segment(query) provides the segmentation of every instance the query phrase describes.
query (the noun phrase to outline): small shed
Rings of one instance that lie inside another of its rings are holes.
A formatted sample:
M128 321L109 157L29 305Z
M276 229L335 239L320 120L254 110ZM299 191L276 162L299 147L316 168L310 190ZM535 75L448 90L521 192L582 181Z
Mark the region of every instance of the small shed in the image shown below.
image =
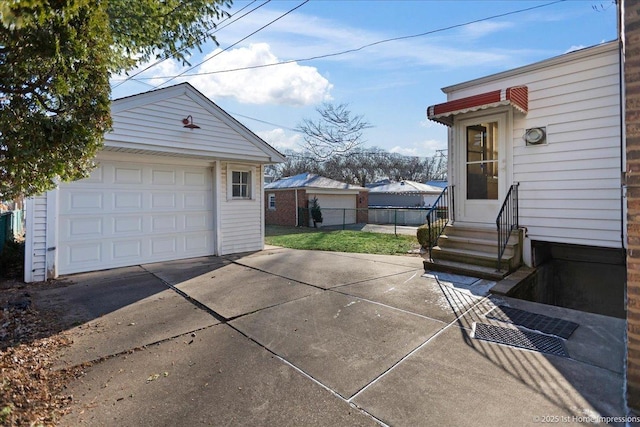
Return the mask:
M431 207L442 192L443 188L408 180L404 180L399 182L392 182L369 187L369 206L374 207Z
M297 226L310 226L308 215L304 214L309 206L309 201L316 197L323 216L323 226L362 223L367 223L368 189L358 186L349 184L311 173L304 173L284 178L265 185L265 224L270 225Z
M112 105L113 130L105 135L104 147L95 158L97 166L88 178L74 182L60 184L58 188L26 201L25 282L40 281L61 275L209 255L219 255L263 249L264 245L263 206L263 178L265 165L284 161L284 156L232 117L188 83L173 86L115 100Z

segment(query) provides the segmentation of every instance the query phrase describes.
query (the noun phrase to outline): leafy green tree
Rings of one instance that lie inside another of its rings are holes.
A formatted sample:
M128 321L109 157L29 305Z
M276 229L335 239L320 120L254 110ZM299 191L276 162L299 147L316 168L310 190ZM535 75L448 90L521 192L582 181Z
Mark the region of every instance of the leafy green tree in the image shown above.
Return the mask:
M231 6L231 0L110 0L8 0L0 3L0 200L37 194L55 187L58 181L67 181L86 177L93 167L93 158L102 145L104 134L111 128L109 78L111 74L130 70L140 63L150 59L172 56L186 63L192 47L198 47L211 38L210 30L215 27L214 21L225 14L221 6Z

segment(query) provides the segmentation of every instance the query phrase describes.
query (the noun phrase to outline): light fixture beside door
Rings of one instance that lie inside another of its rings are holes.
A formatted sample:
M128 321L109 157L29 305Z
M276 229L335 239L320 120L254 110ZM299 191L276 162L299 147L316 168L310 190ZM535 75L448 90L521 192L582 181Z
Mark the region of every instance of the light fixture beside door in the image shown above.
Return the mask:
M527 145L540 145L546 143L546 127L536 127L532 128L526 129L525 133L523 137Z

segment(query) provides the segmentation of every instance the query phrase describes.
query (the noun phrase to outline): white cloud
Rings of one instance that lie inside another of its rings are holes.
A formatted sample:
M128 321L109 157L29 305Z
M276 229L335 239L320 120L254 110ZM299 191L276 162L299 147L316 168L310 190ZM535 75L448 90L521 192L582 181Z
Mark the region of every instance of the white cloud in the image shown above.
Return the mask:
M431 157L435 155L437 150L443 150L447 148L447 142L438 140L426 140L419 143L415 144L411 146L395 146L388 151L408 156Z
M289 149L294 150L298 148L300 143L302 140L302 135L295 133L286 133L282 128L277 128L269 131L260 131L256 132L257 135L275 148L282 151Z
M206 95L212 98L231 97L242 103L255 104L273 104L297 106L312 105L331 99L330 94L333 85L313 67L300 65L296 63L289 63L284 65L223 73L200 75L187 79ZM249 46L220 53L220 49L216 49L204 59L215 57L198 68L198 73L241 68L274 63L280 60L271 52L269 44L264 43L257 43Z

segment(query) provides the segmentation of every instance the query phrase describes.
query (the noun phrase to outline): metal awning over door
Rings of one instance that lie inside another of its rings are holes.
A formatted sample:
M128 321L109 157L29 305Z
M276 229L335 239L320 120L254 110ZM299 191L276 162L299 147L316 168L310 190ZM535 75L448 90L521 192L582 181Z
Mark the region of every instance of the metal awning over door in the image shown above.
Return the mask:
M452 127L455 115L501 106L510 106L523 113L527 113L528 109L528 90L527 86L516 86L484 93L430 106L427 110L427 115L428 119Z

